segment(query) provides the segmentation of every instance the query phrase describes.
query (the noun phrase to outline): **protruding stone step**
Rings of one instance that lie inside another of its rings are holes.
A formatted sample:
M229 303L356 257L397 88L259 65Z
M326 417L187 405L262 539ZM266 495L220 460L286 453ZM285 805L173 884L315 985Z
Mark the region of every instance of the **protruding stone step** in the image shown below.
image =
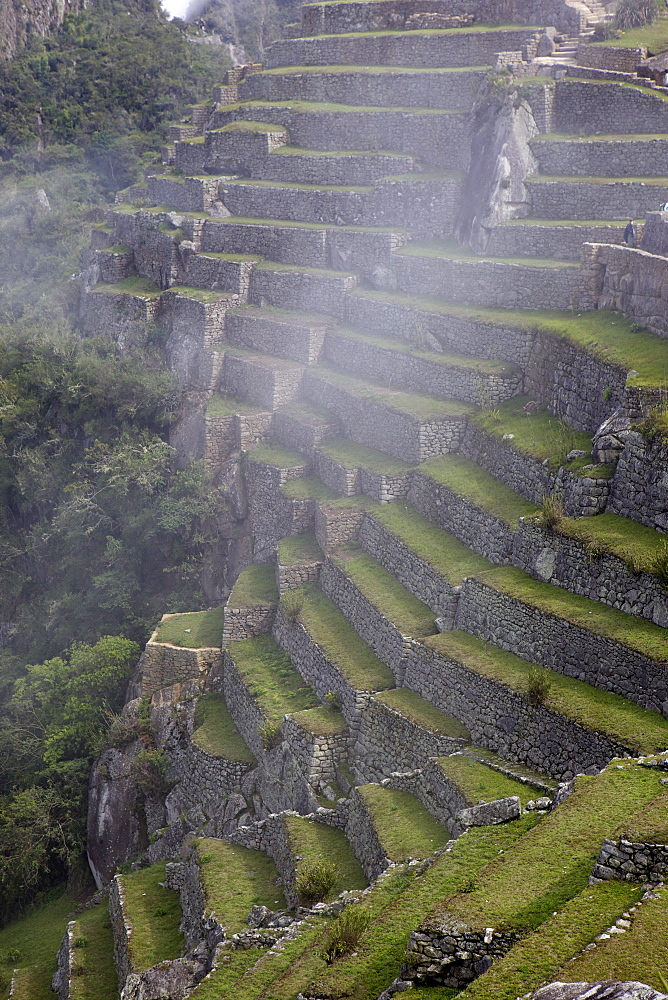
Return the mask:
M427 396L404 393L349 376L327 366L320 365L307 370L304 381L304 393L308 399L331 410L340 420L347 434L353 441L387 453L408 463L416 463L434 455L458 450L468 420L476 410L470 404L440 400Z
M361 493L381 503L394 502L406 496L409 490L412 465L389 455L350 441L344 438L323 443L314 450L314 469L325 484L341 496L351 496Z
M409 69L399 66L346 66L295 67L270 69L247 78L240 87L240 99L277 101L292 100L317 101L373 106L412 106L424 108L470 108L491 66L478 66L430 69Z
M221 383L223 393L243 399L247 399L256 404L271 410L288 403L297 396L302 382L304 367L298 363L280 358L272 357L235 347L226 348Z
M250 565L240 573L231 591L225 606L225 617L222 640L222 647L236 641L240 641L270 632L273 625L279 596L273 564L268 563Z
M356 286L358 279L356 275L330 270L279 264L267 260L254 267L249 300L256 305L269 305L288 310L315 311L330 316L341 317L344 313L347 294Z
M538 160L540 173L549 176L577 175L584 177L666 177L666 158L668 154L668 135L651 134L607 135L594 134L578 137L563 135L538 135L531 140L531 148Z
M407 292L419 287L426 295L439 295L468 305L504 308L568 309L571 305L576 265L555 260L534 258L514 259L477 257L457 246L444 243L435 243L427 245L413 244L398 251L393 257L392 266L398 289Z
M285 182L230 180L220 184L221 199L231 214L238 217L266 219L274 215L290 221L301 221L316 224L364 225L373 223L375 200L373 188L360 186L339 187L335 186L302 185Z
M341 368L397 386L410 392L428 393L441 398L454 399L492 407L521 391L522 373L518 366L496 361L475 361L469 357L455 354L416 349L392 338L375 335L353 327L341 326L328 329L325 341L325 358L331 363Z
M285 495L282 489L296 481L299 485L310 472L310 462L302 456L271 444L262 444L248 451L245 456L244 473L248 503L248 514L253 535L254 557L257 561L265 561L272 557L279 539L313 530L314 502L308 496L295 498Z
M225 337L232 345L292 360L307 365L317 363L322 353L326 331L333 321L324 316L266 307L247 306L226 312Z
M535 175L524 180L530 193L534 213L537 217L547 219L590 219L594 217L620 219L638 216L644 216L646 212L658 209L668 198L668 176L636 178L624 177L598 177L585 178L565 176L549 176Z
M293 449L313 459L316 448L340 433L340 425L337 419L329 412L311 404L300 400L279 409L275 412L272 425L272 434L275 440L285 447Z
M491 229L486 249L491 255L500 257L547 256L561 260L580 261L582 253L582 244L586 242L623 243L624 222L601 222L554 219L540 219L524 218L503 223Z
M318 581L324 556L313 533L279 540L276 556L276 579L279 593L283 594L288 590Z
M292 181L296 183L342 185L370 185L383 177L409 173L415 169L415 162L413 157L396 153L382 152L325 152L284 145L263 158L257 157L249 164L250 176L256 179L280 181Z
M153 206L168 205L178 211L217 214L223 209L219 197L220 177L210 176L189 176L181 177L164 173L160 174L156 173L148 176L148 203Z
M232 174L247 170L249 164L255 160L263 160L275 149L287 142L287 130L280 124L258 121L232 121L222 127L208 130L205 136L178 138L175 144L174 157L175 167L185 172L202 173L209 171Z
M262 258L251 254L236 254L209 252L205 253L193 252L187 256L182 281L183 285L215 291L229 292L238 296L241 301L247 300L253 269Z
M555 82L555 103L554 130L558 133L568 133L581 134L583 123L591 122L591 133L630 135L637 134L656 134L662 136L668 134L668 104L663 95L646 88L619 83L568 78Z

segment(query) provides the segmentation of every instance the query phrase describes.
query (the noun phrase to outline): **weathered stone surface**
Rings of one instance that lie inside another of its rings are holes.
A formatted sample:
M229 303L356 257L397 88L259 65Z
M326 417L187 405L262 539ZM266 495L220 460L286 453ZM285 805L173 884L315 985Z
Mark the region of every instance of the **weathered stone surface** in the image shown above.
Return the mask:
M611 980L595 983L572 983L554 982L540 988L532 994L530 1000L664 1000L666 994L661 993L642 983L635 981L618 981Z

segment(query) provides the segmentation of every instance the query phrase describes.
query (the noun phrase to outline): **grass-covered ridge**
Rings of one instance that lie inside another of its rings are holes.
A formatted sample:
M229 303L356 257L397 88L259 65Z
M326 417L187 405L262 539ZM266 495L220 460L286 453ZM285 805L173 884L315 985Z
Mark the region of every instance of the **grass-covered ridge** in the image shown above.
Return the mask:
M130 958L133 971L142 972L163 961L179 958L183 947L183 939L178 927L182 916L178 892L161 887L166 875L165 862L160 862L147 868L121 876L125 901L125 914L132 928L129 944Z
M622 697L593 687L583 682L544 668L538 668L513 654L460 631L453 631L423 639L425 645L443 655L492 680L497 681L524 696L528 696L530 671L538 669L551 683L545 704L547 708L575 721L587 728L607 735L637 753L653 753L668 748L668 722L659 713L645 709Z
M23 969L31 985L30 1000L53 1000L53 994L50 989L51 979L56 969L56 956L69 916L78 903L70 893L56 893L50 899L40 905L31 907L21 916L7 923L0 931L0 954L7 956L11 954L15 957L0 964L0 999L7 1000L13 968Z
M439 759L438 765L448 779L453 782L471 805L475 805L482 801L487 802L511 796L519 796L523 806L531 799L536 798L536 791L530 786L515 780L500 772L488 767L484 763L464 754L459 753Z
M285 901L281 889L277 884L278 872L272 859L264 852L252 850L217 839L203 838L194 841L194 849L203 889L206 911L214 910L217 920L226 928L229 936L247 928L246 919L253 905L263 905L273 910L285 908Z
M73 965L74 977L71 1000L118 1000L118 980L114 960L114 941L107 900L103 899L98 905L85 911L77 918L74 930L74 961Z
M280 565L296 565L301 563L320 562L323 558L323 554L313 534L304 534L286 537L278 541L278 561Z
M221 646L224 617L224 607L219 607L209 611L174 614L165 617L157 627L154 642L165 643L186 648L205 648Z
M285 448L274 442L263 442L255 446L246 453L249 460L257 463L279 468L285 468L290 469L295 468L308 467L310 461L297 452Z
M223 695L218 693L206 693L199 698L196 707L194 723L195 727L192 738L193 742L210 755L228 760L251 765L255 763L255 757L246 745L227 708Z
M344 890L366 888L367 882L361 867L343 831L302 817L286 816L285 822L292 854L296 862L297 877L304 863L326 861L333 862L336 867L336 878L329 892L325 898L331 900Z
M360 638L335 605L313 583L293 592L302 600L300 620L312 639L352 686L359 690L376 691L394 687L394 677L389 669Z
M311 369L313 374L349 393L357 399L366 399L399 411L417 419L437 419L443 417L464 417L475 413L477 408L469 404L440 399L424 394L412 393L395 390L366 379L359 379L342 373L336 369L320 364Z
M249 566L240 573L230 593L228 600L228 608L262 607L270 608L278 604L278 593L276 581L275 570L273 563L257 563Z
M513 528L517 528L520 518L534 516L537 512L536 506L496 479L479 466L460 455L443 455L428 460L420 466L420 474L424 474L438 483L448 488L459 499L465 500Z
M435 734L470 741L470 735L464 726L457 720L445 714L412 690L403 687L377 693L375 698L413 723Z
M657 568L657 559L661 545L667 540L665 534L638 522L614 513L604 513L595 517L571 518L564 517L560 521L556 529L560 535L582 542L589 550L593 559L609 553L622 560L633 573L643 572L653 574Z
M448 830L434 819L420 802L410 793L382 787L376 784L368 784L358 787L357 791L372 819L373 825L383 849L390 860L396 862L411 858L426 858L446 845L450 836Z
M361 468L377 475L396 476L406 476L413 467L402 460L387 454L349 440L345 438L341 438L320 444L317 450L339 465L347 469Z
M323 737L341 735L347 730L347 724L341 712L334 707L324 705L316 708L305 710L292 715L293 720L303 729L317 736Z
M250 694L256 701L266 719L274 723L281 723L285 714L315 707L318 702L313 692L293 667L289 658L270 636L261 636L231 644L227 651Z

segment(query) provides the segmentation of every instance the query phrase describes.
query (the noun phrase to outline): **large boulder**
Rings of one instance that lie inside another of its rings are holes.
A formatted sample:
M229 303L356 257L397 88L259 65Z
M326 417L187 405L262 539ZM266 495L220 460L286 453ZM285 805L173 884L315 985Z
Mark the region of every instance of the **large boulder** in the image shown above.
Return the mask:
M668 995L657 991L651 987L636 981L623 981L610 980L594 983L581 982L567 983L557 981L540 988L532 994L530 1000L668 1000Z

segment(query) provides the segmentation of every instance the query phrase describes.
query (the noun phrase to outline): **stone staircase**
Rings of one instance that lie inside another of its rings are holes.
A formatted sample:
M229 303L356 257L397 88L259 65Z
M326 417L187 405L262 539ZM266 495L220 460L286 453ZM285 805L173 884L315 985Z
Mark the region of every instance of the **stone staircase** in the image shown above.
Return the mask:
M581 243L620 244L624 218L668 199L668 177L660 174L666 103L638 89L574 79L530 81L528 104L552 101L551 129L530 140L539 173L525 178L529 214L492 228L484 257L454 242L471 158L472 109L497 52L534 54L543 30L522 26L414 27L406 18L453 15L386 0L381 2L305 5L303 33L272 45L264 67L233 76L180 126L144 189L123 194L93 237L82 317L86 331L136 343L150 321L161 325L174 371L189 393L199 457L230 503L242 572L226 604L221 657L214 647L206 666L158 639L162 684L144 688L174 782L167 801L148 801L149 861L176 857L186 833L202 837L192 857L170 867L168 884L180 890L196 996L258 997L280 980L280 996L338 996L314 949L322 947L322 925L359 896L387 915L390 942L396 906L403 937L391 969L398 977L409 926L416 982L462 988L507 952L526 928L516 906L503 933L488 935L475 909L478 870L485 886L501 885L485 867L498 853L489 826L513 857L535 850L544 825L581 822L562 805L536 827L558 784L587 773L574 800L617 780L611 760L668 750L665 519L666 448L630 429L646 420L660 393L668 361L668 343L618 313L570 310L582 287ZM299 873L326 841L345 871L360 870L316 907L281 925L265 913L252 932L235 928L248 914L209 913L215 887L203 857L231 850L262 852L274 861L289 907L299 906ZM391 983L361 952L348 959L350 980L371 1000ZM615 412L625 417L630 437L618 463L591 437ZM472 946L455 961L425 950L451 917ZM591 869L589 840L557 907L578 900ZM638 807L659 793L637 764ZM524 904L542 914L539 887L529 877ZM619 818L597 819L590 838L612 835ZM427 910L446 899L449 907L417 930ZM556 859L545 868L550 886L564 877ZM457 862L469 839L480 844L480 855ZM221 941L230 955L211 969ZM566 38L556 59L571 59ZM653 473L656 495L643 499Z

